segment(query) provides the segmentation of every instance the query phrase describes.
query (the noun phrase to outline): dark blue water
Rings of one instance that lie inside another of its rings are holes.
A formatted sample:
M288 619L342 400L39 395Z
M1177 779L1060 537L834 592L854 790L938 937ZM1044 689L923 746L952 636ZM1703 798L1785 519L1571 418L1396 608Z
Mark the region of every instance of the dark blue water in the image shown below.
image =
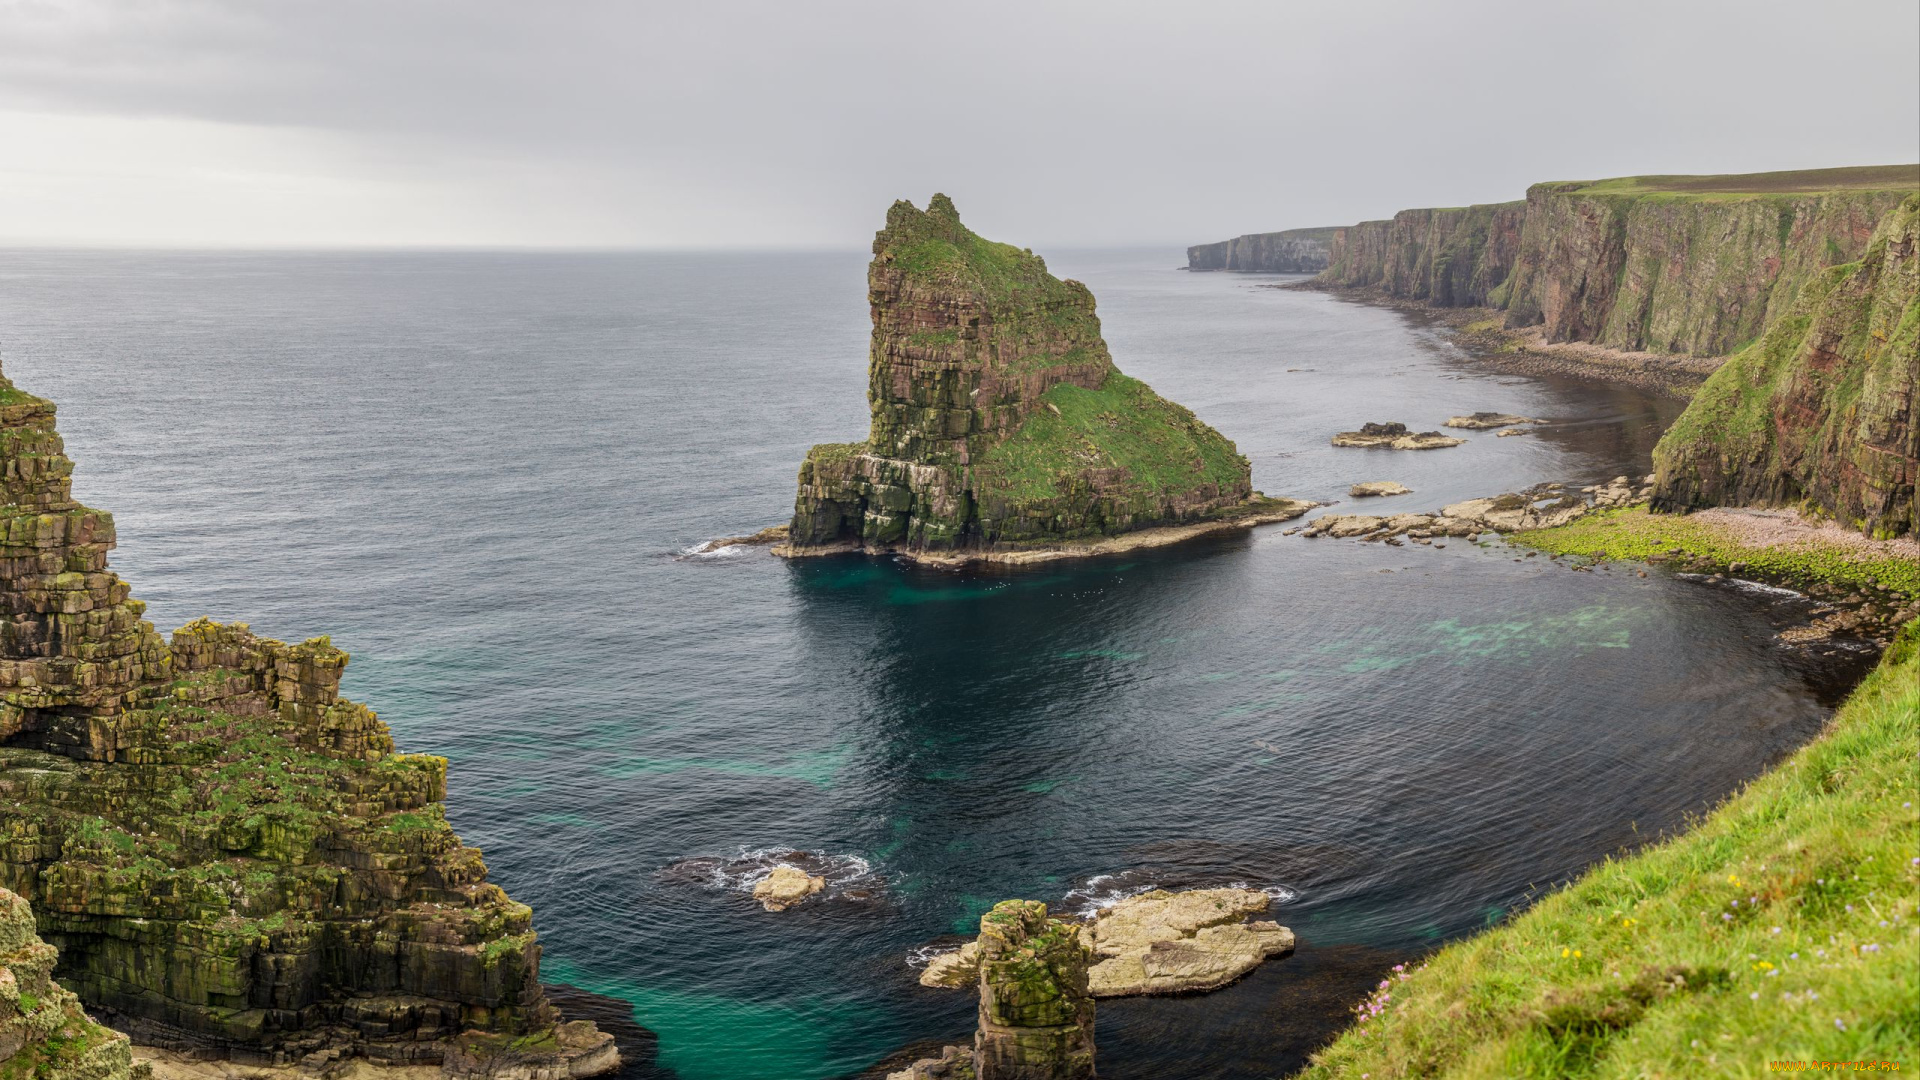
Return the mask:
M1262 531L1114 560L988 574L927 571L860 557L786 564L756 549L684 558L692 544L783 520L805 447L864 434L865 312L862 255L131 254L16 252L0 255L0 362L20 387L58 400L81 499L117 513L123 545L114 562L164 630L204 613L287 639L327 633L355 655L345 690L379 709L403 747L452 759L448 813L512 895L535 906L550 976L629 999L682 1078L829 1077L860 1069L907 1042L968 1032L970 998L916 987L906 957L1011 896L1080 906L1151 884L1247 883L1272 890L1304 946L1232 989L1205 998L1101 1004L1102 1075L1125 1077L1269 1076L1290 1067L1380 965L1492 921L1619 846L1675 826L1814 732L1826 712L1807 679L1774 644L1763 601L1654 574L1574 572L1500 548L1397 549ZM1646 470L1646 450L1677 407L1627 390L1486 375L1403 316L1230 276L1175 273L1176 252L1055 254L1052 266L1093 286L1117 362L1239 441L1264 491L1334 501L1354 480L1400 480L1418 492L1391 505L1418 510L1547 479L1587 481ZM1327 435L1372 419L1426 427L1475 408L1555 418L1549 433L1423 453L1330 449ZM836 879L831 895L784 914L763 913L742 891L756 852L815 851Z

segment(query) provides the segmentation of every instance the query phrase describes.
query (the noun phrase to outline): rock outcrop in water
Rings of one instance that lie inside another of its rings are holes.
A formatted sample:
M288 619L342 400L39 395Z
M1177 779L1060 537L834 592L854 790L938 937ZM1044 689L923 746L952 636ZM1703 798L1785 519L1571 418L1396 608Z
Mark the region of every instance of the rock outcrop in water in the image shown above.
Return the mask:
M1329 227L1288 230L1279 232L1243 235L1229 240L1188 247L1188 270L1257 273L1319 273L1328 267L1332 240L1337 230Z
M39 1080L129 1080L133 1070L129 1040L123 1035L100 1026L85 1014L76 996L52 980L58 951L38 938L32 910L24 898L0 887L0 1077Z
M1795 305L1774 321L1760 340L1728 361L1702 387L1655 449L1655 508L1680 510L1722 504L1771 505L1811 504L1845 524L1880 537L1920 533L1915 487L1920 481L1920 273L1920 194L1915 194L1884 220L1860 261L1825 269L1802 289Z
M1374 289L1388 296L1443 307L1486 306L1504 310L1507 328L1539 327L1548 342L1588 342L1616 349L1709 356L1724 356L1756 338L1825 267L1860 258L1877 224L1920 184L1920 165L1718 177L1661 176L1533 185L1524 202L1403 211L1390 221L1365 222L1335 232L1328 267L1315 281L1325 287Z
M869 358L871 427L867 442L815 446L802 466L788 544L774 550L792 556L861 549L936 556L1040 548L1065 540L1286 513L1287 502L1254 497L1248 463L1228 440L1184 409L1116 370L1101 335L1092 295L1081 283L1054 278L1031 252L982 239L964 227L947 197L936 194L925 211L897 201L876 239L868 279L873 328Z
M587 1025L559 1025L538 984L539 950L528 909L489 883L479 851L463 846L443 817L445 759L396 753L387 728L370 709L337 696L348 656L321 637L294 646L255 635L244 625L197 620L163 641L106 560L115 540L112 515L75 503L53 406L0 380L0 798L10 809L0 826L0 884L33 900L42 934L60 950L58 976L102 1017L147 1042L279 1064L359 1055L380 1062L447 1065L448 1073L514 1079L587 1075L619 1064L610 1042Z

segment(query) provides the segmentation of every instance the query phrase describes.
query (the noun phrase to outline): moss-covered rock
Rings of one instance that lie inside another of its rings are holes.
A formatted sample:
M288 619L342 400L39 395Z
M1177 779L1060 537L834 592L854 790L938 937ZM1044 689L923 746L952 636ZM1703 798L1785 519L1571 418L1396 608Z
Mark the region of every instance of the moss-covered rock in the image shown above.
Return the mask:
M1920 383L1920 194L1909 196L1877 229L1861 260L1826 269L1806 284L1793 307L1774 321L1760 340L1716 370L1655 449L1656 508L1681 510L1708 505L1789 505L1804 502L1871 535L1890 536L1920 532L1915 483L1920 480L1920 423L1916 420Z
M371 709L337 696L348 656L323 637L292 645L254 635L246 625L196 620L163 642L105 559L114 542L112 517L73 502L52 406L0 381L0 550L0 804L0 884L34 901L42 934L59 950L59 976L105 1019L149 1041L245 1054L249 1060L286 1063L314 1054L345 1052L387 1062L442 1062L447 1039L466 1031L517 1039L551 1033L557 1018L541 992L531 912L490 883L479 852L463 845L444 819L445 759L395 753L390 733Z
M1091 293L1079 282L1055 278L1032 252L980 238L961 223L950 199L936 194L925 211L897 201L875 243L868 281L873 323L870 356L871 431L866 443L816 445L802 465L790 538L794 554L848 547L934 552L1006 548L1200 521L1249 502L1250 466L1229 441L1184 409L1116 370L1103 340Z
M1092 954L1078 927L1050 917L1046 905L1033 901L1005 900L982 917L978 945L980 1001L973 1064L981 1080L1080 1080L1094 1076L1094 1005L1087 978Z
M58 951L38 938L33 913L25 899L0 887L0 1080L129 1080L133 1068L128 1038L96 1023L84 1013L77 997L52 979Z

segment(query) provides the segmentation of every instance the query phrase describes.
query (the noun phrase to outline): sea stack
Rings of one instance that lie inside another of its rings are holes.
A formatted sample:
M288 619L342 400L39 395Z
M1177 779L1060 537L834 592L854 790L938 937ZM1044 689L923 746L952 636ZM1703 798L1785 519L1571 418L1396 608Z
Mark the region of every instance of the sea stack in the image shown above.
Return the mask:
M1248 462L1223 435L1115 368L1101 334L1093 296L1082 283L1055 278L1032 252L984 239L967 230L947 196L935 194L926 210L896 201L875 241L868 275L872 329L869 363L870 434L865 443L816 445L802 466L786 556L862 550L937 556L1024 549L1157 527L1213 522L1282 509L1286 501L1254 497Z
M442 1064L447 1075L505 1080L593 1075L619 1066L612 1040L586 1023L560 1024L540 985L531 911L489 882L480 852L463 845L444 818L445 758L397 753L388 730L371 709L338 696L348 656L323 637L292 645L253 634L245 624L195 620L164 641L106 560L116 540L112 515L76 503L52 403L22 392L0 375L0 801L8 808L0 834L0 885L34 903L40 934L59 951L56 975L106 1022L145 1041L207 1057L315 1067L358 1057L389 1064Z

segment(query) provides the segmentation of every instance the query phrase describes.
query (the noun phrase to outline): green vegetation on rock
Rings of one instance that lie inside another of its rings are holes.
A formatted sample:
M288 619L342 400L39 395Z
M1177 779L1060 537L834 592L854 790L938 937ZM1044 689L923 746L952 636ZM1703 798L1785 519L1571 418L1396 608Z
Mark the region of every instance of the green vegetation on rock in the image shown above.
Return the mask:
M38 938L32 910L23 898L0 887L0 1080L128 1080L134 1071L128 1037L101 1026L85 1014L76 996L52 979L58 951Z
M164 642L106 560L115 541L112 518L70 499L71 470L49 405L0 380L0 607L0 797L0 885L35 904L46 964L88 1004L117 1025L167 1042L285 1064L318 1052L342 1052L391 1063L439 1063L452 1036L470 1030L520 1038L554 1031L555 1016L540 987L531 912L490 883L479 852L464 846L444 819L445 759L396 753L389 731L370 708L338 697L348 657L323 636L292 645L254 635L245 624L195 620ZM519 1046L513 1063L585 1076L618 1063L609 1038L586 1027L538 1062ZM45 1080L95 1052L78 1020L41 1048L32 1075ZM20 982L0 928L0 960L41 1015L53 990ZM492 1075L494 1065L468 1054L452 1072Z
M1564 526L1514 533L1512 541L1553 554L1616 561L1656 561L1676 553L1724 567L1738 564L1757 575L1802 586L1824 583L1852 588L1880 587L1911 597L1920 596L1920 565L1906 558L1835 546L1780 545L1761 547L1740 543L1723 532L1688 516L1654 513L1644 506L1592 513Z
M1770 1061L1916 1061L1920 1051L1920 809L1920 626L1910 623L1876 671L1857 689L1821 736L1678 838L1601 864L1504 926L1446 947L1412 972L1398 972L1360 1009L1359 1022L1317 1057L1304 1077L1612 1078L1765 1073Z
M1115 370L1101 333L1092 295L1080 282L1056 279L1032 252L987 240L965 228L947 197L936 194L925 211L897 201L875 241L868 286L873 319L869 369L870 436L865 443L816 445L801 468L791 535L793 552L851 547L936 552L1003 549L1214 519L1224 510L1250 505L1250 467L1228 440L1183 409Z
M1772 323L1760 340L1728 361L1708 379L1655 449L1656 505L1679 509L1722 504L1790 505L1806 501L1843 523L1880 537L1920 532L1915 483L1920 482L1920 424L1913 415L1920 389L1920 193L1909 197L1880 224L1860 261L1825 269L1803 288L1794 307Z

